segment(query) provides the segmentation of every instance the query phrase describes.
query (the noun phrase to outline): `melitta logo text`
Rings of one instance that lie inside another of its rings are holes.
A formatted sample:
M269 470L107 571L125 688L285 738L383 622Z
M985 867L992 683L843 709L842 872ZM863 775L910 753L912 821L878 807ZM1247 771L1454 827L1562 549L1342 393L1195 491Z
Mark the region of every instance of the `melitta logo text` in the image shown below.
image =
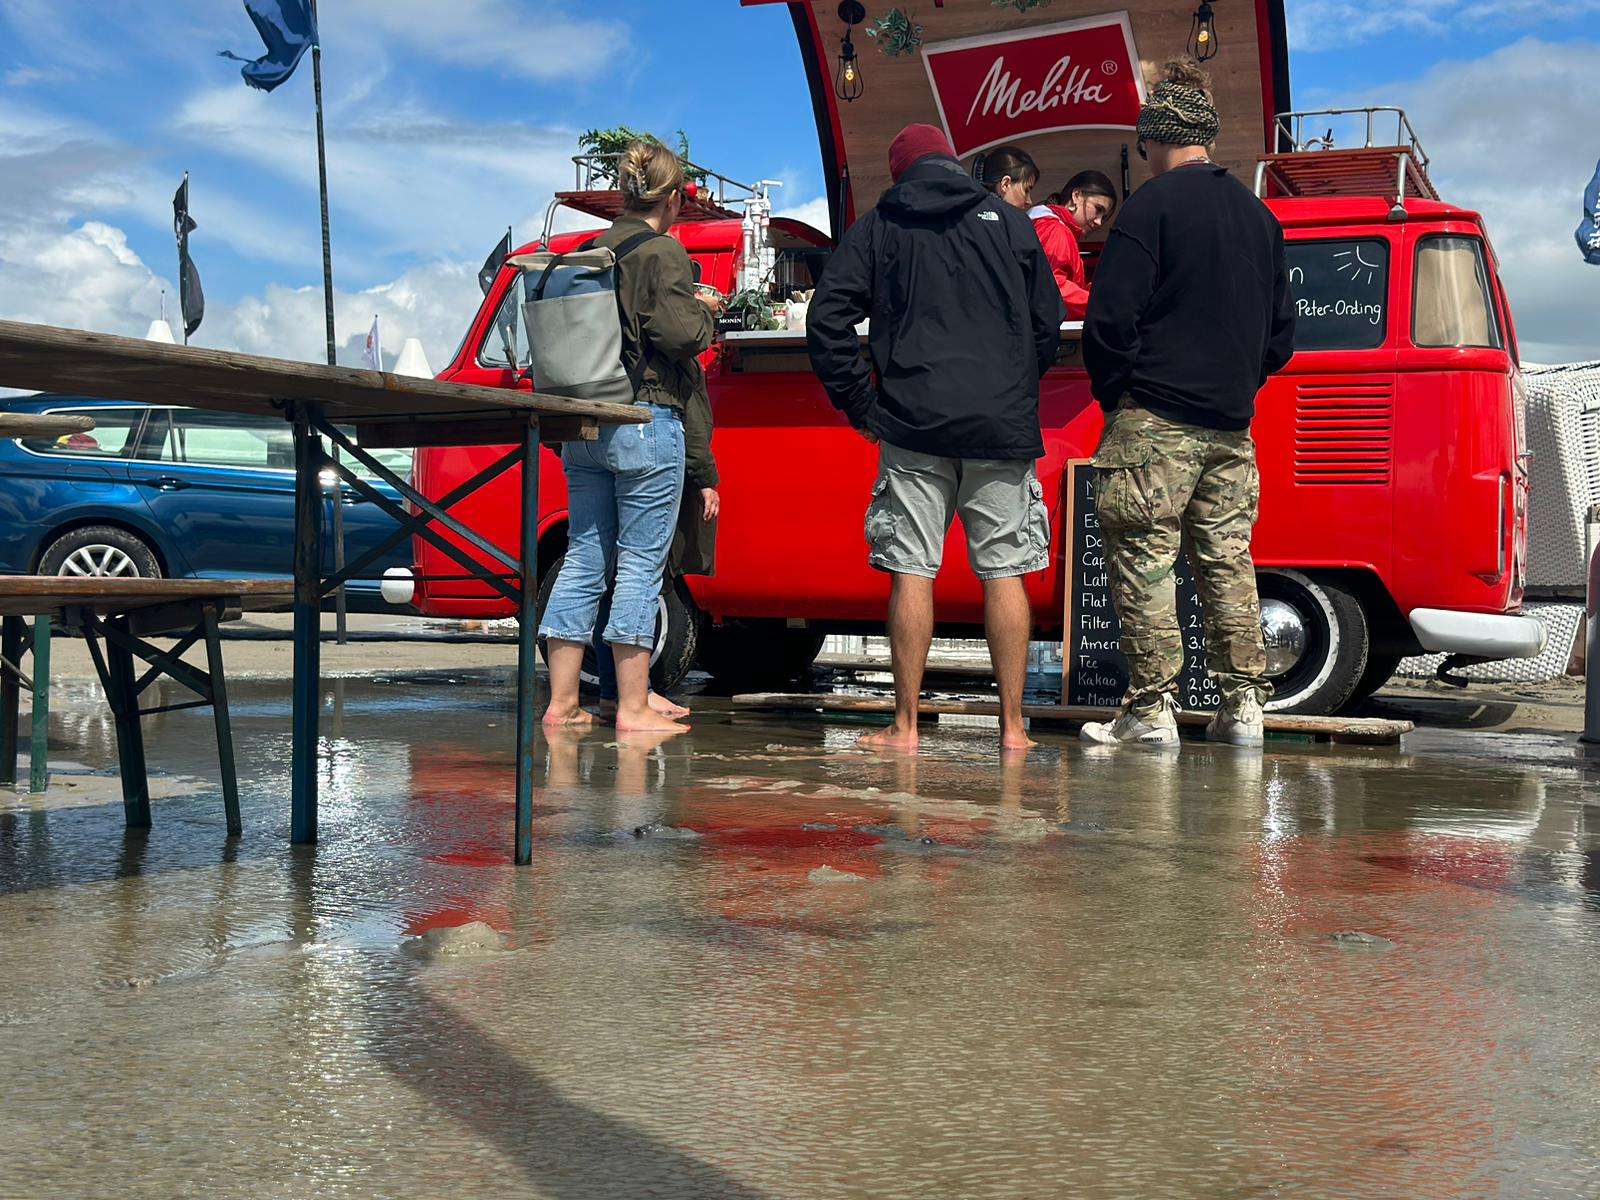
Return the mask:
M924 59L943 123L957 154L963 156L1026 135L1073 129L1134 129L1145 92L1126 12L1088 19L925 46Z

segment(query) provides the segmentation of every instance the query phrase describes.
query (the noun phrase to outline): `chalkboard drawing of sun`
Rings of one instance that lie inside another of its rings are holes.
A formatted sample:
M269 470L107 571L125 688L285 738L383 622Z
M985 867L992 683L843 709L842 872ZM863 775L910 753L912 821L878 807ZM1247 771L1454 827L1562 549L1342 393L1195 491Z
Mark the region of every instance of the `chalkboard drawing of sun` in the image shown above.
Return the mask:
M1371 284L1381 264L1366 261L1358 245L1352 248L1337 252L1333 257L1340 261L1336 271L1341 274L1348 273L1352 281L1360 280L1363 284Z

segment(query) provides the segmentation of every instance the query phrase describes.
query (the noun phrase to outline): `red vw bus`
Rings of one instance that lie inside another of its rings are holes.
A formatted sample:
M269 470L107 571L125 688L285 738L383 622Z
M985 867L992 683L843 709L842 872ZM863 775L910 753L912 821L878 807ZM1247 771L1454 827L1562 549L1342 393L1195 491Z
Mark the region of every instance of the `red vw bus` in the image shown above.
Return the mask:
M1255 428L1262 474L1261 520L1254 539L1278 710L1333 712L1359 701L1389 677L1401 656L1429 651L1472 659L1532 656L1543 646L1542 626L1520 614L1525 560L1528 464L1514 325L1482 218L1439 198L1405 116L1394 109L1269 116L1287 96L1280 4L1218 6L1223 46L1261 45L1259 60L1232 64L1216 90L1225 125L1215 156L1257 187L1284 226L1299 315L1296 356L1261 394ZM875 471L875 450L845 425L810 372L800 333L731 335L705 355L723 494L716 575L669 587L663 598L656 678L667 684L694 662L743 686L780 685L813 661L827 632L881 629L889 581L867 566L861 521ZM951 0L924 15L927 70L911 56L866 64L876 107L841 110L825 72L827 43L810 4L790 3L811 79L835 228L853 219L857 186L881 187L886 137L908 120L943 120L963 154L1013 120L1053 186L1076 166L1103 165L1132 185L1123 115L1070 112L1067 99L1012 105L961 127L1002 72L1060 77L1059 61L1093 35L1102 93L1132 110L1142 92L1135 43L1181 46L1189 11L1159 9L1072 20L1003 17L985 0ZM807 225L764 216L765 192L746 188L744 216L732 210L729 181L718 178L674 230L704 282L731 293L758 279L778 297L811 286L825 264L831 239ZM1053 513L1054 566L1027 581L1039 638L1060 638L1066 619L1065 483L1069 464L1090 457L1103 427L1070 328L1041 392L1046 454L1038 469ZM503 268L442 378L523 388L519 272ZM430 616L509 616L510 606L473 581L426 579L461 573L419 542L416 605ZM982 595L955 532L935 595L942 633L979 635ZM456 515L503 547L518 545L516 482L509 474L456 507ZM540 565L547 586L565 548L565 484L553 453L541 474ZM451 448L420 451L415 480L429 496L443 496L501 452ZM554 199L603 223L620 207L615 193L583 185ZM563 252L591 234L551 236L549 247Z

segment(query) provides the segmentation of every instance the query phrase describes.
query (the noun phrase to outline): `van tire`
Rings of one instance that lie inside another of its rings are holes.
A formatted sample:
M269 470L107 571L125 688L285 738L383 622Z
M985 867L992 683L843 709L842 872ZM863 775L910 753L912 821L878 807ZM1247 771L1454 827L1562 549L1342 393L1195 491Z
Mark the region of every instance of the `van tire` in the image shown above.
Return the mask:
M1357 690L1366 673L1371 652L1370 632L1366 614L1356 594L1333 580L1289 570L1262 571L1257 578L1260 595L1290 605L1306 629L1306 648L1299 662L1280 679L1274 679L1275 694L1267 706L1268 711L1312 715L1337 714L1358 700Z
M1382 653L1373 651L1369 653L1368 664L1351 697L1350 706L1365 702L1389 682L1394 675L1403 656L1397 653Z
M54 539L41 554L37 571L40 575L77 577L94 576L132 578L162 578L163 573L154 549L139 536L121 527L92 525L74 529ZM107 570L96 570L101 562L107 562Z
M682 579L670 579L664 584L661 599L661 612L664 620L658 619L655 645L652 650L651 687L659 693L666 693L678 687L688 675L697 658L701 620L698 608ZM541 578L537 606L540 622L564 561L564 555L552 561ZM594 652L590 649L585 652L581 678L591 687L599 685ZM544 654L543 638L539 647Z
M808 629L790 629L778 622L730 622L720 626L708 627L703 633L700 649L700 664L723 688L735 690L774 690L792 682L809 671L821 651L825 635Z

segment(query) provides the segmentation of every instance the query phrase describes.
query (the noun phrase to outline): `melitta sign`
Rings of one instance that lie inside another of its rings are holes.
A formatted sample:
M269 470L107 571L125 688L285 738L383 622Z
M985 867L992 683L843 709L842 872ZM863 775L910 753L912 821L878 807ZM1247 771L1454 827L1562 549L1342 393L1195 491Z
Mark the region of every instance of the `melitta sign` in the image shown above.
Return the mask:
M1028 135L1075 129L1134 129L1145 93L1128 15L1124 12L1000 34L984 35L925 46L922 53L943 124L959 157Z

